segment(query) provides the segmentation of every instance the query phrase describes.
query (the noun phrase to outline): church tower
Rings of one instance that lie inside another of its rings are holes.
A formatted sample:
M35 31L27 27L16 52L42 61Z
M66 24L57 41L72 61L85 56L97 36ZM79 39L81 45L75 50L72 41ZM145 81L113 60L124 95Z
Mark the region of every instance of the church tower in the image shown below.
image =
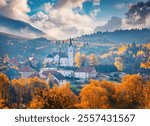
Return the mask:
M73 65L74 67L74 61L73 54L73 50L72 39L70 37L70 40L68 48L68 66L72 67Z

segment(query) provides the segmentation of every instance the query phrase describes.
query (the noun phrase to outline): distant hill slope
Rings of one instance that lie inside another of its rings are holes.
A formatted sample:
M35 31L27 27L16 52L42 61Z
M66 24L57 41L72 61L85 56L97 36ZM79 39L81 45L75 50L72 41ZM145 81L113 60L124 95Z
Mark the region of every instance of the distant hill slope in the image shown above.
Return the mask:
M83 36L77 38L78 41L89 42L97 42L104 43L108 42L117 43L133 43L133 42L141 44L144 43L150 42L150 29L144 29L140 30L120 30L112 32L99 32L87 35L83 35Z
M18 20L11 19L7 17L1 16L0 14L0 29L1 33L3 28L4 29L8 31L12 34L15 33L20 36L24 36L22 35L26 33L25 32L29 33L26 35L30 34L33 34L38 37L40 37L44 35L45 33L36 28L25 22Z
M25 38L17 36L4 33L0 32L0 42L4 42L15 41L26 41L28 39L26 38Z

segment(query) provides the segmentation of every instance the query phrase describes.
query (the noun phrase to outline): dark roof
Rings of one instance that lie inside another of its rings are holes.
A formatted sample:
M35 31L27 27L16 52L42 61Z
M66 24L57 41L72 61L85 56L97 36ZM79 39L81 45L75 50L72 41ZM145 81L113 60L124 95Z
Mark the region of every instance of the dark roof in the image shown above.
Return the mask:
M54 55L50 54L46 57L49 58L53 58L53 56Z
M41 78L38 72L36 72L32 74L27 78L32 78L36 77Z
M29 66L27 65L24 65L20 66L20 67L19 71L22 72L34 72L35 70Z
M61 58L68 58L68 55L64 52L59 52L61 53L57 52L53 52L53 54L52 52L53 56L60 55Z
M77 69L76 72L86 72L87 73L95 71L95 68L93 67L81 67Z
M74 71L78 69L77 67L72 67L66 66L68 67L59 66L61 67L57 67L59 68L57 69L68 70Z
M51 74L54 75L56 78L60 80L64 80L65 78L63 75L57 72L55 72Z
M17 79L19 79L21 76L21 74L16 70L12 68L8 68L8 70L5 74L10 78L8 79L12 79L11 80L15 78ZM17 77L18 78L16 78L16 77Z
M57 78L59 80L64 80L65 78L62 74L55 71L43 71L42 74L47 77L48 77L49 74L51 74Z

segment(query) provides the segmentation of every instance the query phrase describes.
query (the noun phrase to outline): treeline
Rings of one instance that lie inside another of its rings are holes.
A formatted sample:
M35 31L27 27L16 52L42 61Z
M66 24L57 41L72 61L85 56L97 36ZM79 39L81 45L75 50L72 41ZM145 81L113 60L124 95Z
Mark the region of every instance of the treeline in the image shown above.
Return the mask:
M130 43L134 42L139 43L141 44L146 43L150 41L149 35L150 33L150 29L144 28L146 29L140 29L142 30L137 29L125 30L117 30L113 32L99 32L87 35L84 35L76 39L79 41L92 42L113 42L117 44L120 43Z
M6 75L0 73L0 108L13 109L15 108L20 109L87 109L85 108L92 109L145 109L150 108L150 80L145 81L140 75L126 75L126 76L122 78L122 82L119 84L115 84L111 82L94 80L91 80L90 83L83 87L80 92L79 96L76 96L71 89L69 83L60 86L54 85L51 89L47 82L36 77L34 78L30 78L26 79L22 78L18 80L14 80L10 81L9 80Z

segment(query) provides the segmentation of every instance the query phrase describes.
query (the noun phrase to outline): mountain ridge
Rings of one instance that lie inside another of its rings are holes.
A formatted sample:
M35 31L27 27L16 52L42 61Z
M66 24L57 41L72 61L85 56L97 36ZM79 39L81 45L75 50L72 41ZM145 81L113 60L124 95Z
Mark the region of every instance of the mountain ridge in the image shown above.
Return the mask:
M19 36L22 36L23 33L26 32L29 34L30 32L30 34L34 34L35 36L40 37L44 35L45 33L42 31L36 28L30 24L26 22L18 20L13 19L0 15L0 21L1 33L4 28L5 30L6 28L8 32L9 30L10 35L11 34ZM4 30L5 32L6 34L6 31Z
M6 33L0 32L0 42L5 41L5 42L12 41L25 41L29 39L27 38L26 38L14 35Z

